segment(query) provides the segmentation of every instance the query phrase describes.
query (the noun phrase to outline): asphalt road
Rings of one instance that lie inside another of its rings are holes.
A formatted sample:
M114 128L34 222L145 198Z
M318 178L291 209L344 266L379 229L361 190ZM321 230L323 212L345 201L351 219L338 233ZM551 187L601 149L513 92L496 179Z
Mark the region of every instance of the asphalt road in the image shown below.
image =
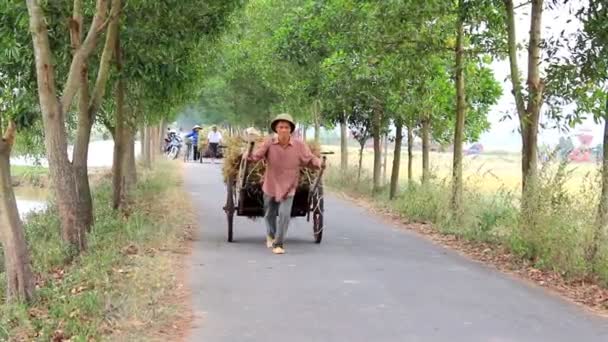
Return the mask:
M348 342L391 341L480 341L495 342L518 341L574 341L579 342L608 341L608 320L591 315L581 308L543 291L431 243L413 233L394 227L353 204L329 196L326 200L324 240L320 245L313 244L312 225L302 218L293 220L288 235L285 255L273 255L265 246L264 221L235 217L235 243L226 243L226 217L222 210L225 200L225 191L218 164L187 164L185 186L191 194L199 219L199 233L194 245L189 281L196 320L188 340L209 342L230 341Z

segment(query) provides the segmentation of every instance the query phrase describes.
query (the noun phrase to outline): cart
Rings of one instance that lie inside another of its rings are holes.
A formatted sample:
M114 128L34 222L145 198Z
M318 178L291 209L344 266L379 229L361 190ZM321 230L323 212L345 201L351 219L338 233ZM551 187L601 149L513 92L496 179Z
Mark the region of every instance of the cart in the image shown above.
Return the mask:
M201 150L200 153L199 163L205 163L204 159L208 159L212 158L212 153L209 144L203 144L201 145L202 151ZM224 151L227 147L224 145L219 145L218 148L218 154L216 157L216 159L220 160L224 158Z
M226 183L227 191L226 205L223 208L227 216L227 242L233 242L234 234L234 215L252 218L264 217L264 204L262 188L261 184L251 184L246 182L247 175L250 170L250 166L247 160L247 155L251 153L254 144L250 142L248 154L242 157L237 177L232 179L228 179ZM309 223L312 215L313 227L313 234L315 243L321 243L323 234L323 228L324 204L322 179L324 168L321 168L312 183L307 186L298 186L295 193L291 214L292 218L299 217L305 217ZM322 162L325 166L327 154L332 154L332 152L324 152L322 155Z

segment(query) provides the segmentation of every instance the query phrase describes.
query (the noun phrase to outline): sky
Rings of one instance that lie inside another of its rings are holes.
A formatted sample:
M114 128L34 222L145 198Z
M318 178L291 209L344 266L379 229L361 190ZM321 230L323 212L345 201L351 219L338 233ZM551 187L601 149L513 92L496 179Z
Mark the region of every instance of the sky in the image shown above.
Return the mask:
M492 109L488 116L492 128L480 137L480 141L484 146L486 150L498 150L517 151L521 150L521 137L517 129L519 124L515 112L515 105L514 98L511 92L512 88L511 83L507 80L510 75L509 64L508 60L494 61L492 66L497 80L503 83L503 95ZM584 0L573 0L567 5L562 5L558 8L545 11L543 17L543 37L556 36L563 30L572 33L581 25L573 16L569 14L569 10L578 8L582 5ZM530 6L523 6L516 12L517 40L524 45L527 41L529 27L529 18ZM574 135L581 129L589 129L594 137L593 146L601 142L603 134L603 125L594 123L592 119L588 119L581 125L574 128L569 134ZM562 134L556 130L540 130L539 139L539 144L556 144ZM522 72L522 79L525 80L527 68L527 51L522 50L518 57L519 67ZM512 118L501 122L505 112L509 112ZM573 142L576 146L579 142L574 138ZM567 23L568 19L572 19L571 23Z

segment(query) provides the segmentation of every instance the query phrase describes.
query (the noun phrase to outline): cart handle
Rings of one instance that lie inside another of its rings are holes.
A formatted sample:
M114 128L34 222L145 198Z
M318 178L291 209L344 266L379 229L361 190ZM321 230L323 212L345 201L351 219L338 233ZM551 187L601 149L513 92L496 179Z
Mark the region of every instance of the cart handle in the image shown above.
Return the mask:
M246 184L246 176L248 172L248 165L249 167L248 159L252 152L254 147L255 142L254 141L250 141L248 149L247 154L244 159L244 169L243 178L241 181L241 188L244 188Z
M307 204L310 206L313 194L316 192L325 169L327 157L324 154L322 157L322 166L320 170L313 186L309 191L308 198Z

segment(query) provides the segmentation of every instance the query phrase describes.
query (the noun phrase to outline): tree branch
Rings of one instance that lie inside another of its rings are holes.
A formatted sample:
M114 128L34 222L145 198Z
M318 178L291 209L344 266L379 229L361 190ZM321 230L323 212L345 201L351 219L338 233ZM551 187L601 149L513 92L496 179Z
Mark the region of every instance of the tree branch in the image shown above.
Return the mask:
M82 37L83 21L83 11L82 0L74 0L73 12L73 16L70 22L70 36L72 47L75 51L81 46Z
M99 28L103 26L103 23L106 17L108 6L107 0L97 0L95 15L87 36L81 46L76 51L72 60L72 61L61 99L62 110L66 112L69 108L80 84L80 80L79 73L83 64L88 58L92 52L96 44L96 39L99 34ZM77 4L78 0L75 0L75 5Z
M112 135L113 137L115 134L115 127L112 122L107 116L108 115L101 115L100 118L101 123L105 126Z
M519 76L519 68L517 62L517 49L516 36L514 12L513 1L511 0L503 0L506 8L508 35L508 46L510 66L511 80L513 88L513 94L515 98L516 106L520 118L525 117L525 106L522 91L522 85Z
M2 144L0 144L0 150L10 152L14 143L16 135L16 126L14 122L15 121L10 120L7 128L2 139Z
M528 51L528 77L527 81L529 92L528 104L529 110L531 106L535 106L541 103L544 91L544 86L540 78L540 74L541 34L541 22L543 6L543 0L533 0L530 30L530 39Z
M117 40L121 9L122 4L120 0L112 0L110 16L110 21L102 54L98 71L98 73L89 106L89 112L92 116L98 109L105 92L107 81L109 77L109 72L111 63L115 50L116 40Z

